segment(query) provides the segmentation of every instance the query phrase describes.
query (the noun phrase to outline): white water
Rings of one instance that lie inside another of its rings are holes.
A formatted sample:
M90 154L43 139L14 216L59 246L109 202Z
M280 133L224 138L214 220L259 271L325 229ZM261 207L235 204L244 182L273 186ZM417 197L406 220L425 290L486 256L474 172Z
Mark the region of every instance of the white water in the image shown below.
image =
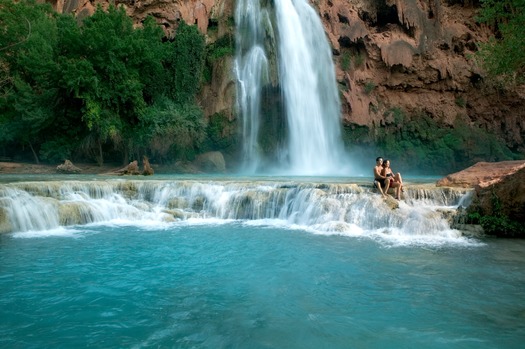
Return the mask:
M326 38L322 24L316 12L309 5L306 0L283 0L275 2L277 22L279 23L279 55L280 77L285 97L287 119L290 131L289 152L291 171L295 173L308 174L332 174L341 173L343 161L341 161L342 145L340 129L340 106L331 51Z
M253 181L134 181L113 180L109 181L30 182L0 185L0 211L3 217L0 221L0 230L7 232L57 231L61 227L99 223L127 224L160 226L168 224L210 222L228 222L232 220L241 220L247 223L277 226L307 230L317 234L331 234L370 237L378 236L402 243L418 243L422 241L462 240L462 233L451 228L443 212L453 212L468 191L436 188L425 185L408 190L398 209L391 209L380 196L368 187L354 184Z
M261 159L259 152L258 141L260 121L261 99L262 86L269 82L268 69L268 62L264 48L264 39L265 33L263 28L267 28L271 33L271 23L267 11L262 9L258 1L248 0L239 0L237 4L236 17L238 28L242 28L237 35L237 54L235 70L237 75L238 85L237 92L238 106L243 117L243 162L247 168L243 169L249 173L254 173L260 165Z
M276 171L282 173L300 175L332 175L348 173L346 169L341 135L340 104L331 52L322 24L315 10L304 0L283 0L274 2L276 27L278 46L279 83L284 99L285 112L288 128L288 144L276 157L284 161ZM260 119L266 116L261 115L261 94L262 86L268 83L268 57L264 49L265 40L275 40L269 14L266 9L261 9L259 1L238 1L236 13L238 25L237 29L238 37L237 75L240 87L238 95L239 105L244 121L244 133L245 159L249 164L248 169L253 173L258 169L261 159L258 142ZM266 28L266 32L262 33L260 28Z

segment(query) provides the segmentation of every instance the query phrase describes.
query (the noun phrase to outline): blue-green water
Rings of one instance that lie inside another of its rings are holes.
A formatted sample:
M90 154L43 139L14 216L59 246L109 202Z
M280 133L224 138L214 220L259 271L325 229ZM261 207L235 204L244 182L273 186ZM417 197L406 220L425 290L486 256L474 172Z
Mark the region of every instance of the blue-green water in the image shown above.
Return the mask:
M315 234L252 222L184 222L158 226L92 225L52 231L0 234L0 348L383 348L522 348L525 338L525 242L509 240L466 241L455 243L398 246L381 239Z

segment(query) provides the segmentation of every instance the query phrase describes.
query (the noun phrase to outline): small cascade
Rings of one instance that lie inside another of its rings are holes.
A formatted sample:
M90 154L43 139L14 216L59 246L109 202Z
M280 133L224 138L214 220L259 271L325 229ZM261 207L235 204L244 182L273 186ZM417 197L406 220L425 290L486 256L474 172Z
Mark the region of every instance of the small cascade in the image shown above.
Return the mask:
M0 185L0 231L5 232L36 231L53 229L64 226L123 221L132 223L149 222L165 223L205 219L259 221L278 221L282 224L301 227L315 232L358 235L378 233L411 236L446 236L460 233L450 229L449 218L469 190L427 187L409 189L405 194L405 198L395 210L370 187L354 184L259 181L218 181L210 182L188 181L114 181L29 182Z

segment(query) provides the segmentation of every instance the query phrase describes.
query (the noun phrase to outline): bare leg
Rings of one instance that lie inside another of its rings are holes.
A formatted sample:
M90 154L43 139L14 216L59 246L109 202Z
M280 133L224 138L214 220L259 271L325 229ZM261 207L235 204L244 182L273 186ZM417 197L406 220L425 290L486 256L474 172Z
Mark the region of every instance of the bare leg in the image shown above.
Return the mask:
M387 178L385 181L386 183L384 191L385 194L388 194L388 191L390 187L390 180Z
M400 183L400 189L401 187L400 191L403 192L404 192L403 183L402 178L400 173L398 171L395 176L395 180Z
M395 188L395 193L396 195L395 197L398 201L400 198L401 188L401 184L397 182L393 182L391 186L393 188Z
M382 189L381 184L379 181L375 181L376 186L383 197L385 197L386 196Z

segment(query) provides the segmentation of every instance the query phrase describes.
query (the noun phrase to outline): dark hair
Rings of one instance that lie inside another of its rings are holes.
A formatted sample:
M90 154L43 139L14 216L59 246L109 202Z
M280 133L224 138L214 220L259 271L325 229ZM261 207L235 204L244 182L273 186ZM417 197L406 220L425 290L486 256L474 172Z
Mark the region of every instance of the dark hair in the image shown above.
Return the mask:
M389 159L383 159L383 167L385 165L388 160L389 162Z
M383 159L382 157L377 157L376 160L376 162Z

